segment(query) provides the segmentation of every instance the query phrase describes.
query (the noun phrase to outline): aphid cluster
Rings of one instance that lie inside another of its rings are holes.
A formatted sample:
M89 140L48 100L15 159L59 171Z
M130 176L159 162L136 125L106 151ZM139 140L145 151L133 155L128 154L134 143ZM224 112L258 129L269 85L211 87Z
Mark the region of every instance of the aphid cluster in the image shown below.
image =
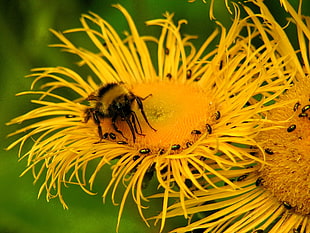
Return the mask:
M309 112L310 106L310 105L304 105L301 109L301 111L298 115L299 118L308 119L310 120L310 115L308 114L310 111ZM294 124L290 125L287 129L287 132L292 132L297 128L296 124ZM294 112L298 111L298 108L299 110L301 105L300 102L298 102L294 104L293 109Z
M149 95L144 98L135 95L131 92L125 87L124 83L110 83L100 87L97 93L93 93L88 96L87 100L91 102L92 106L86 109L85 112L84 122L87 123L91 117L98 128L98 132L100 140L110 137L110 139L115 140L116 138L115 134L111 133L103 133L101 125L101 120L106 118L110 118L112 122L112 126L114 130L127 140L122 131L118 128L116 124L117 120L125 121L127 124L131 132L134 143L137 135L143 135L141 126L138 118L136 114L132 109L133 103L137 103L139 109L144 119L150 128L156 131L150 124L148 120L144 111L142 101L143 101L152 95Z
M151 153L152 152L151 149L147 148L143 148L139 150L139 153L143 155L146 155ZM171 150L172 151L176 151L180 149L181 149L181 145L179 144L173 144L173 146L172 144L170 148ZM161 155L165 153L165 149L162 148L158 150L158 153Z

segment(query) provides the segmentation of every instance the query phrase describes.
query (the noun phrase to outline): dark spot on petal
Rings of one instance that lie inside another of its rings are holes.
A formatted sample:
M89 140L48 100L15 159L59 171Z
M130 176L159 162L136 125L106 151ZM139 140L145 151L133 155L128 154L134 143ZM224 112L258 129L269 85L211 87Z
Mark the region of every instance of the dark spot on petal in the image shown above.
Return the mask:
M144 149L140 149L139 152L139 153L143 154L147 154L151 152L151 150L147 148L142 148Z
M110 134L106 132L106 133L103 134L103 139L107 139L109 135Z
M211 134L212 132L212 128L210 124L206 124L206 128L208 133Z
M274 154L274 153L270 148L266 148L265 151L266 153L270 155Z
M295 130L296 129L296 125L294 124L292 125L291 125L287 128L287 132L291 132Z
M119 144L123 145L124 144L129 144L125 141L118 141L117 144Z
M289 210L293 208L292 207L289 203L284 201L283 203L282 203L285 208Z
M302 113L304 113L310 109L310 105L305 105L302 109Z
M113 140L115 140L116 139L116 135L113 133L109 133L109 137Z
M297 111L297 110L300 105L300 103L298 102L294 105L293 110L293 111Z
M255 183L256 186L261 186L263 182L263 178L262 177L258 177L258 178Z
M190 133L193 134L201 134L201 131L197 130L194 130Z
M221 116L221 115L220 111L216 111L215 116L215 120L219 120Z
M171 150L177 150L181 148L182 147L178 144L175 144L171 146Z
M192 70L190 69L188 69L186 73L186 78L189 79L191 78L192 74Z

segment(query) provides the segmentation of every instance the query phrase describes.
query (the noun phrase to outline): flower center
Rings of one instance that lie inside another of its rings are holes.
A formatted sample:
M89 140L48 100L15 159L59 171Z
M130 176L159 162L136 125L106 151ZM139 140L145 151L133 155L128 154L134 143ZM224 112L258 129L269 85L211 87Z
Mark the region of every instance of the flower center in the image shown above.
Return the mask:
M187 148L197 141L201 136L206 135L212 132L212 125L215 121L216 110L210 94L205 90L201 88L196 84L182 84L170 81L165 82L142 83L133 85L133 88L129 88L130 91L142 99L143 109L150 125L148 125L142 114L141 110L136 102L132 105L132 109L136 114L138 122L134 122L138 129L141 125L141 134L136 134L135 142L133 142L132 133L127 123L119 119L116 123L118 128L122 131L123 135L127 138L126 142L131 146L144 152L155 154L169 152L167 153L178 152ZM123 140L121 135L116 134L120 140Z
M270 165L266 165L262 168L260 176L264 179L264 187L270 190L277 199L282 202L285 207L303 215L310 214L310 153L309 155L310 147L310 118L306 115L310 114L310 109L308 112L308 99L307 101L299 102L294 105L290 113L294 112L294 116L286 126L288 128L275 130L272 132L268 131L265 135L264 133L262 138L267 139L264 143L267 161ZM280 114L284 112L279 111L272 117L280 117L279 119L283 118ZM288 112L287 108L284 109Z

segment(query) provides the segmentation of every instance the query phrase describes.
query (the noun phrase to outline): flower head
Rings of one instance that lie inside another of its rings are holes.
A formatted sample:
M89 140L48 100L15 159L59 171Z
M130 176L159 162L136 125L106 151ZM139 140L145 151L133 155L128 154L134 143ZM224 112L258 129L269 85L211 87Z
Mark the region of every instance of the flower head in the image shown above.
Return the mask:
M207 194L210 188L218 189L225 181L232 190L240 188L238 184L232 182L229 178L236 168L243 168L264 160L253 155L253 146L258 146L254 138L265 121L263 113L273 107L267 105L288 88L287 81L291 73L284 69L288 59L275 57L275 45L267 38L263 38L265 43L258 47L253 46L252 41L260 36L260 24L239 19L238 9L234 22L228 32L221 24L197 50L191 42L195 36L181 36L180 29L185 20L173 24L173 14L166 13L165 18L148 21L146 25L156 25L161 27L161 35L157 38L139 35L131 17L123 7L115 5L124 15L129 25L130 31L125 33L126 37L123 41L110 24L95 14L83 15L81 19L82 28L69 30L62 33L52 31L63 43L54 45L81 57L80 66L88 65L91 74L85 79L72 70L64 67L44 68L34 69L30 76L35 77L32 90L41 79L47 80L40 91L28 91L20 94L38 94L40 99L32 101L41 106L13 120L8 124L21 123L27 120L37 120L12 134L24 134L7 149L20 144L20 157L28 159L28 170L32 170L35 180L43 179L39 195L45 190L47 199L58 197L66 208L61 191L63 185L77 184L90 195L97 174L103 167L111 166L112 177L103 194L104 199L111 189L113 202L117 203L114 197L121 182L127 187L121 200L119 220L127 198L130 192L137 205L142 217L143 202L148 200L143 192L152 176L157 179L159 192L163 192L162 223L163 228L170 194L177 196L183 204L186 199L199 197L194 190ZM77 46L65 36L72 33L85 33L95 46L97 51L91 51ZM147 44L154 42L157 46L157 61L153 62ZM210 50L210 43L215 40L221 31L218 47ZM23 152L23 146L29 139L33 140L33 146L27 151ZM241 36L241 31L246 32L245 36ZM96 161L95 167L90 161ZM73 93L70 98L67 92ZM185 216L187 210L183 208Z
M260 170L260 174L264 179L264 187L272 192L273 195L281 202L288 203L297 214L306 215L310 215L310 176L309 178L310 171L309 166L310 158L308 155L310 134L309 130L310 122L308 116L310 105L310 96L307 91L310 85L309 78L309 45L306 41L310 40L309 18L301 15L301 9L300 7L298 13L293 9L287 1L282 1L285 7L291 15L296 26L299 43L298 53L291 53L286 50L290 45L289 41L283 40L288 43L282 43L279 47L279 53L283 56L291 56L293 62L287 66L293 65L296 69L292 87L280 97L279 103L288 103L272 110L268 114L271 120L282 122L281 128L261 132L257 138L260 144L268 153L266 159L269 164L265 166ZM284 32L279 27L279 32L273 32L275 38L279 37ZM256 1L263 11L267 11L260 1ZM265 16L271 21L271 16ZM293 45L290 50L293 50Z
M310 226L310 173L309 164L310 160L309 153L309 129L310 123L308 114L310 109L309 94L309 46L308 42L310 38L309 27L309 18L301 15L300 10L296 12L287 1L283 1L295 24L296 24L299 46L296 53L283 28L276 22L263 2L259 0L251 1L259 6L265 27L265 32L262 31L262 37L266 36L277 43L276 53L281 57L287 57L291 62L286 64L287 69L291 71L294 77L292 86L273 104L274 108L266 112L266 116L270 121L263 126L255 139L263 150L257 151L258 155L265 158L265 164L258 164L251 168L236 169L230 177L243 188L239 190L231 190L225 186L221 188L211 190L207 193L197 192L198 198L175 204L168 208L168 216L182 215L184 204L189 214L195 214L199 213L200 217L185 227L174 231L183 232L195 229L202 228L207 232L309 232ZM248 7L244 6L250 17L255 15ZM273 125L278 128L269 128Z

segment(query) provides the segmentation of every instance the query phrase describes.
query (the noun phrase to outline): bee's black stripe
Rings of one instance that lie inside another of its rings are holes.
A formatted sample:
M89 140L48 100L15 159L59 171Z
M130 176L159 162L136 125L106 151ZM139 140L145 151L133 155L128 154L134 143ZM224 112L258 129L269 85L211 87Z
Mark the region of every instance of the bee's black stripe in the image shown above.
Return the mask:
M118 85L117 83L110 83L100 88L98 92L98 96L101 97L110 90L114 88L115 86L119 86Z

